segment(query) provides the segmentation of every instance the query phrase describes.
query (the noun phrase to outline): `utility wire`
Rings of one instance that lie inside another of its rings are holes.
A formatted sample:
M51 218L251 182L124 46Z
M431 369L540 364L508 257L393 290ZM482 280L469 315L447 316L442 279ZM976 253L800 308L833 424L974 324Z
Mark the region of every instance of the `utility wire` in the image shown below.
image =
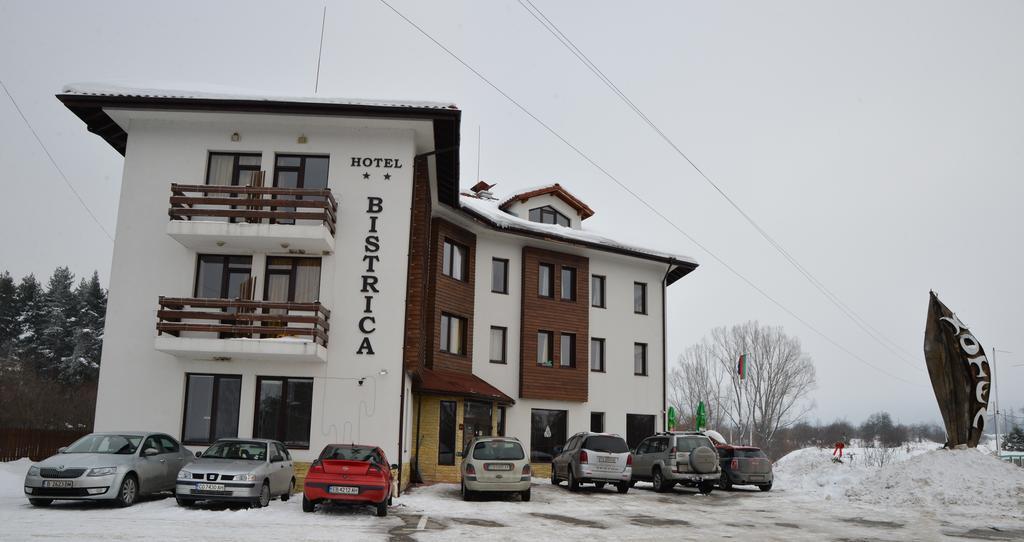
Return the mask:
M451 50L398 10L385 0L379 1L485 83L563 143L642 204L744 282L786 313L843 352L871 368L894 379L913 385L917 384L889 372L869 362L843 346L797 315L747 278L682 229L612 174L597 163L585 153L487 78L472 66L463 60Z
M875 341L898 358L919 371L924 372L922 365L909 359L897 349L906 352L899 344L885 336L846 304L823 283L801 264L772 237L716 183L700 168L608 77L586 55L582 50L578 47L530 0L517 0L519 4L613 92L704 179L717 192L778 252L820 292L849 319Z
M69 180L35 130L2 80L0 80L0 85L9 98L14 107L48 158L51 163L58 172L65 183L92 219L110 241L115 241L112 236L85 202L82 197Z

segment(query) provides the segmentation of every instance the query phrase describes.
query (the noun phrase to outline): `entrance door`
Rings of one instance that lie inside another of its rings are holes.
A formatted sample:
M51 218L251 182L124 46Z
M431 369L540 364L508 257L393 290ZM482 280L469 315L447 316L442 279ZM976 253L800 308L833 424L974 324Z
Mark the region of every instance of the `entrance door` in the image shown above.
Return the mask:
M466 400L464 404L464 419L463 423L464 427L462 448L465 450L470 441L476 436L490 436L492 433L492 407L490 403Z

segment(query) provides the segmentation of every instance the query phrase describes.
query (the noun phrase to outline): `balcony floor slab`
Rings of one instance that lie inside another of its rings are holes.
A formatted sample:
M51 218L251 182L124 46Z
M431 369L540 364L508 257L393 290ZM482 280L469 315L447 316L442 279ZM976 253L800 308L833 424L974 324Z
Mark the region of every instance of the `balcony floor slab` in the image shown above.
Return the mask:
M234 338L224 339L214 338L178 337L164 335L155 337L155 349L162 352L186 359L223 361L236 360L246 360L327 363L327 350L324 346L305 340L280 338L272 339L256 339Z
M243 253L264 252L268 253L281 252L316 254L326 254L333 253L335 245L335 238L324 224L296 224L232 223L223 221L173 220L168 222L167 234L186 247L193 250Z

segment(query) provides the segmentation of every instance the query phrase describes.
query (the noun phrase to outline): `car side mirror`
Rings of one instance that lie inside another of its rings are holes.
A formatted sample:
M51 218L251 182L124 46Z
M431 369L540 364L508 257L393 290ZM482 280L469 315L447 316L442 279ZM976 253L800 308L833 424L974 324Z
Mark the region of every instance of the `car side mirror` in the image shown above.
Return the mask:
M156 455L160 453L156 448L146 448L143 452L142 456L149 456Z
M564 449L563 446L555 446L553 450L556 455L562 453Z
M196 451L194 454L195 457L198 458L202 456L202 452L200 451Z
M393 470L397 470L399 469L399 465L397 464L391 464L390 467Z
M60 454L64 453L67 449L67 447L61 447L57 449L57 453Z

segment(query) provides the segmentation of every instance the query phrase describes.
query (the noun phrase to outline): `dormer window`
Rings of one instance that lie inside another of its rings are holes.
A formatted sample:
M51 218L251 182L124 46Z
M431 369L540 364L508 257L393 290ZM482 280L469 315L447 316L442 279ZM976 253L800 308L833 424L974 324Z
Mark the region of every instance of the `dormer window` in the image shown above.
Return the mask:
M529 221L547 224L555 224L566 227L571 227L570 219L550 206L544 206L529 210Z

